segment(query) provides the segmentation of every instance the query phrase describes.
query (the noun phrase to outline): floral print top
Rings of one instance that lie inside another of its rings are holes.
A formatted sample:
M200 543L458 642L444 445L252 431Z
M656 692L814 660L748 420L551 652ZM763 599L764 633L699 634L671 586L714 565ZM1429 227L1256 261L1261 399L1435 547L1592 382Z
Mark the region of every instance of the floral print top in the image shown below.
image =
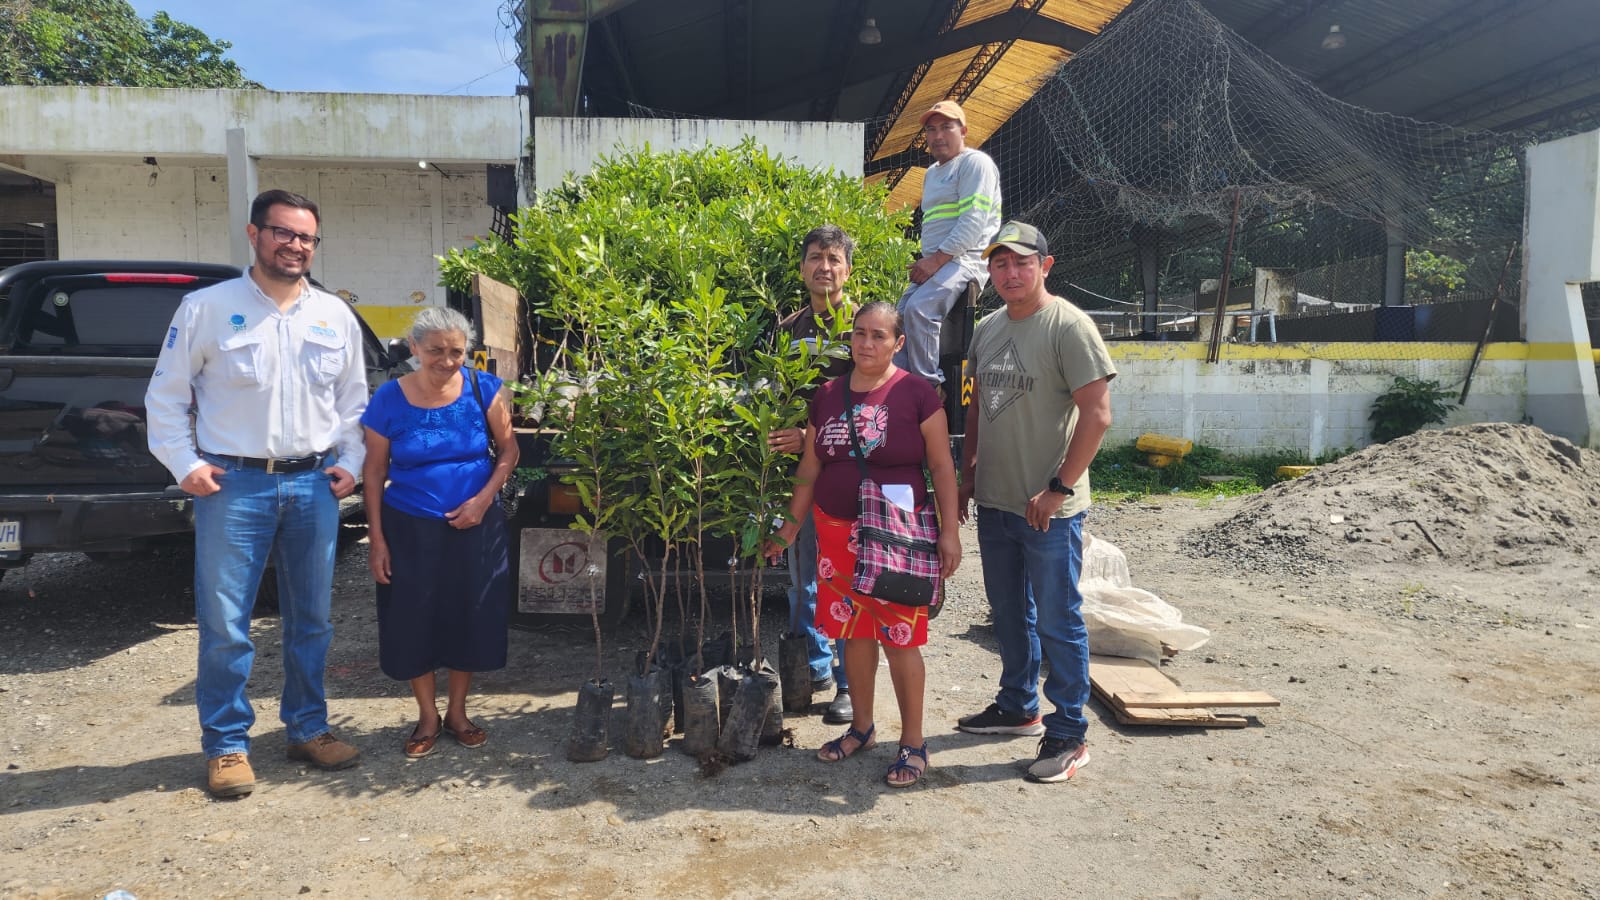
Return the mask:
M920 430L921 424L941 409L937 393L926 381L900 369L887 383L866 394L854 394L856 428L871 478L881 484L912 484L918 507L926 501L925 463L927 451ZM844 519L854 519L858 513L860 475L855 461L848 421L844 418L845 395L850 375L825 383L811 403L810 421L815 431L814 451L823 466L815 487L814 502L827 514Z

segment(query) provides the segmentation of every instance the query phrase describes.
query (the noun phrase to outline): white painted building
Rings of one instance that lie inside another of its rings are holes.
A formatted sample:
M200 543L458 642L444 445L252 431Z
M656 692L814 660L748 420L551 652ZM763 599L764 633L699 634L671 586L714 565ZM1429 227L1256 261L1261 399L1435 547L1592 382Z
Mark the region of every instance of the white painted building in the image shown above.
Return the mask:
M329 289L353 294L364 317L382 337L400 335L418 303L443 304L436 257L488 233L493 220L487 189L488 164L513 165L525 151L527 107L523 98L69 87L0 87L0 175L53 189L57 254L63 258L133 258L248 263L244 232L250 200L261 190L280 187L307 195L321 206L324 240L312 272ZM0 210L0 221L31 221L45 217L39 209ZM0 193L15 208L46 190Z

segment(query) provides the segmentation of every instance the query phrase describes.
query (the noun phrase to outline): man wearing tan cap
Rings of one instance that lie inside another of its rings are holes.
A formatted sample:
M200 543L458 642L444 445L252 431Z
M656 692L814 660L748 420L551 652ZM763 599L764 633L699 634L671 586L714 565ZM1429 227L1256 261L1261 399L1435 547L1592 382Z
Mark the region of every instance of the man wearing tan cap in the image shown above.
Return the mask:
M970 281L981 285L988 279L980 254L1000 225L1001 198L998 169L990 156L964 145L967 127L964 111L955 102L943 99L920 116L928 149L935 162L926 172L921 200L922 218L921 257L908 268L911 284L899 301L906 341L894 364L920 375L937 387L944 381L938 366L940 336L943 320Z

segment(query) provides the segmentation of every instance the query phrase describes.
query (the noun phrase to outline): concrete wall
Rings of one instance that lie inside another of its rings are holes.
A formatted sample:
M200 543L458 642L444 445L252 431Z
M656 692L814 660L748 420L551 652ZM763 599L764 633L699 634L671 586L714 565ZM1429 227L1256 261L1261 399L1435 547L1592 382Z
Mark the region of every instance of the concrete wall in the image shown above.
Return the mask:
M794 122L723 120L577 118L538 118L534 123L534 188L540 193L560 185L570 173L589 173L602 156L614 156L621 150L639 150L647 145L654 151L697 149L707 146L733 146L750 136L772 153L809 166L833 170L846 176L859 177L864 173L862 124L854 123Z
M116 156L227 156L227 129L244 128L249 134L250 154L263 158L310 160L370 160L505 163L519 158L527 113L523 98L281 92L258 90L196 90L92 87L34 87L0 86L0 155L102 154Z
M54 182L62 257L147 258L240 263L249 259L242 235L250 194L230 198L229 179L248 176L256 189L284 188L306 194L322 207L324 240L312 273L328 287L353 293L364 318L384 338L402 334L418 304L443 304L435 257L468 244L491 229L485 163L512 163L521 155L527 107L523 99L252 91L0 86L0 166Z
M1525 224L1523 275L1523 337L1542 351L1529 362L1528 409L1534 423L1586 446L1600 447L1600 403L1589 334L1581 299L1581 284L1600 280L1600 132L1596 130L1531 147L1527 151L1527 214Z
M443 304L436 257L452 248L470 246L478 235L488 234L492 214L485 201L486 176L482 169L454 171L447 177L432 169L305 167L262 164L259 175L260 189L283 188L310 196L321 207L324 241L316 256L312 274L331 290L347 290L356 296L360 313L382 338L401 335L419 303ZM63 258L142 258L229 262L229 212L226 167L161 165L159 174L149 167L92 162L69 164L67 180L57 186Z
M1114 423L1107 443L1128 443L1147 431L1178 436L1230 452L1253 452L1277 449L1299 450L1314 457L1328 450L1363 446L1371 442L1369 416L1374 398L1387 390L1396 374L1437 382L1458 395L1475 345L1465 344L1369 343L1224 345L1219 363L1205 363L1205 345L1196 343L1113 342L1109 347L1120 374L1112 385ZM1522 421L1525 413L1527 344L1490 344L1476 372L1466 406L1452 413L1446 426L1476 421Z

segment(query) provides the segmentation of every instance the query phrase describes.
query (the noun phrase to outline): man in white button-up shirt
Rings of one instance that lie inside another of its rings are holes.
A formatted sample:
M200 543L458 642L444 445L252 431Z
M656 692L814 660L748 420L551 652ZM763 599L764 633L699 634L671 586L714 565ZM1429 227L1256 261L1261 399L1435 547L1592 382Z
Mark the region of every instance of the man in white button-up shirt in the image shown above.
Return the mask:
M254 713L245 691L255 652L249 633L252 604L269 558L278 577L285 679L280 708L291 758L332 770L356 764L360 751L331 735L322 678L332 630L329 613L340 500L353 492L365 456L360 419L368 397L361 334L354 314L342 300L310 286L306 276L320 240L320 214L312 200L277 189L255 198L247 231L256 260L247 275L188 295L172 319L147 395L149 447L194 499L196 545L195 592L199 647L196 693L210 791L219 797L251 793L255 778L247 756Z

